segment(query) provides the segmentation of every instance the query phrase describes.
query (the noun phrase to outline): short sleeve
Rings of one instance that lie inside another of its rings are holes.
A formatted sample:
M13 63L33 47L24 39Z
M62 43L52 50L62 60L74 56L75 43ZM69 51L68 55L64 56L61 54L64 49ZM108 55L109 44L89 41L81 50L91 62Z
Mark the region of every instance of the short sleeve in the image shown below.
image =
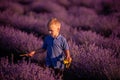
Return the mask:
M63 42L63 50L69 50L69 47L66 39L64 37Z

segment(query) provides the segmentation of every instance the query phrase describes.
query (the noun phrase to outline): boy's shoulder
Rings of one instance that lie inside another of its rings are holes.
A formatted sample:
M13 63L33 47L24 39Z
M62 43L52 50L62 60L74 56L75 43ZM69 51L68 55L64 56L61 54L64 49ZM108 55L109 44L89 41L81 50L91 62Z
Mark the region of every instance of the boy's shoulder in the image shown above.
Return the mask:
M63 35L59 35L60 38L65 39L66 39Z
M46 35L44 38L44 40L49 40L51 37L52 36Z
M59 40L63 42L67 40L66 39L63 35L60 35L56 38Z

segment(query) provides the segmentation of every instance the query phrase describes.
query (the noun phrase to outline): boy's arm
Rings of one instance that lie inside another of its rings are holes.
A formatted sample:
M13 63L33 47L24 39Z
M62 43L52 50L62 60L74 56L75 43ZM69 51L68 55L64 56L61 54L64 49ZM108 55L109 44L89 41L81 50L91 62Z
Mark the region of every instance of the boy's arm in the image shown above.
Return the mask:
M73 60L72 59L70 55L70 51L68 50L64 50L65 55L67 60L69 61Z
M40 49L32 51L25 56L27 56L32 57L34 54L39 52L40 53L46 52L45 51L45 49L41 48Z
M47 46L46 39L44 39L43 46L40 48L36 50L30 52L26 54L20 55L23 56L27 56L31 57L36 53L42 53L46 51Z

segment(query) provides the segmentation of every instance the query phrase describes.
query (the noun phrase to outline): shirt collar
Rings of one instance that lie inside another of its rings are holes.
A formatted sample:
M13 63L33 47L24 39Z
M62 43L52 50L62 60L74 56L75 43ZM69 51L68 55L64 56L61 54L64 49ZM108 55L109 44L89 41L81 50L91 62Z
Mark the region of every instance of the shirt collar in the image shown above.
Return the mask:
M53 38L53 37L49 35L51 38L55 39L59 39L61 36L61 34L60 34L55 38Z
M55 38L58 39L61 37L61 34L60 34Z

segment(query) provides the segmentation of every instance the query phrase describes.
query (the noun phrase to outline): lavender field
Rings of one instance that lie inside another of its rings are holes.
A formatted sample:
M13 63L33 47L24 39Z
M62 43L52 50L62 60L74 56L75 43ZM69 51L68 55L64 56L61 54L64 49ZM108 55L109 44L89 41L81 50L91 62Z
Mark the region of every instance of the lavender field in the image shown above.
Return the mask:
M62 25L61 30L61 34L66 37L70 47L71 57L72 55L73 60L69 69L66 69L64 75L64 80L120 80L120 7L119 9L120 1L118 0L0 0L0 80L55 80L55 76L53 70L44 66L45 64L45 59L46 53L40 53L36 54L32 57L20 57L19 54L29 53L30 51L38 49L42 46L44 37L47 35L47 23L50 18L56 17L61 21Z

